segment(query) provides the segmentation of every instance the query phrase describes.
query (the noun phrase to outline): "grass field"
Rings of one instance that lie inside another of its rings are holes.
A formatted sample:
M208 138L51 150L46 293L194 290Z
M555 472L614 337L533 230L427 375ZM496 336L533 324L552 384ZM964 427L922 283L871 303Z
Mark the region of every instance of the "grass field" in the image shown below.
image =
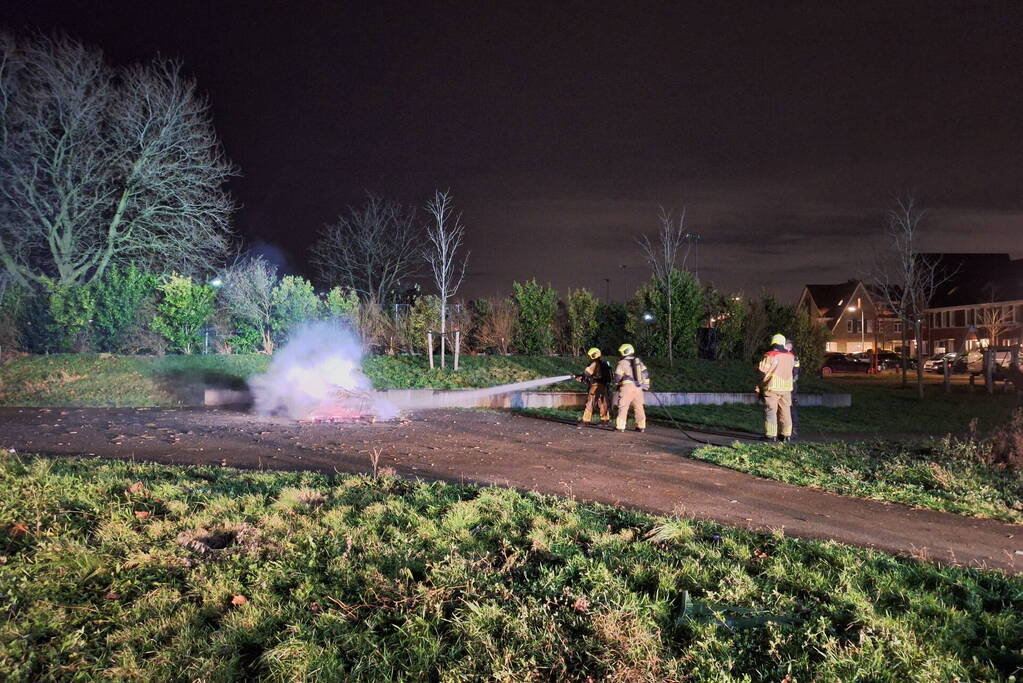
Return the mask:
M782 447L770 444L735 444L730 447L703 447L690 456L763 477L802 486L810 486L844 494L1023 524L1023 472L992 467L985 462L985 451L990 446L982 441L944 439L921 442L874 441L854 443L837 442L792 444Z
M253 472L4 455L0 459L0 595L5 618L0 625L0 668L9 680L120 678L134 680L480 680L831 680L919 681L997 679L1023 673L1023 579L990 572L940 567L831 543L808 542L506 490L408 482L398 479Z
M830 392L852 394L852 406L847 408L798 407L799 433L808 437L849 434L900 435L944 435L950 433L965 434L974 426L978 431L985 432L1008 421L1018 402L1014 395L1002 393L990 395L982 391L969 392L967 385L955 385L951 393L945 393L940 384L927 384L925 401L917 400L915 387L901 388L897 377L891 375L864 381L841 378L821 380ZM650 419L670 425L740 430L757 434L763 433L763 408L760 404L701 405L660 407L651 396L646 402L646 410ZM539 410L526 412L576 421L582 415L580 410Z
M201 385L239 388L252 375L265 371L270 359L261 354L154 357L64 354L29 356L11 359L0 366L0 405L39 406L169 406L202 402ZM460 372L429 370L427 358L420 356L373 356L364 361L364 370L376 388L475 388L581 372L585 359L558 357L496 356L468 356L462 358ZM650 363L656 389L664 391L750 391L754 381L754 369L742 363L687 360L670 369L655 360ZM569 381L550 386L549 390L582 391L581 383ZM827 384L818 380L810 387L827 392Z
M798 407L799 431L806 435L846 433L889 434L923 434L938 435L967 432L975 419L978 430L985 431L1007 421L1018 403L1015 396L1002 393L991 395L981 391L970 393L966 386L955 386L952 393L945 393L940 385L927 385L925 400L921 401L917 398L914 387L902 388L894 377L887 382L877 381L861 382L843 379L828 380L834 392L852 394L852 407L846 408ZM730 405L726 406L681 406L664 409L653 406L650 411L653 416L669 413L675 419L689 424L728 428L763 433L763 408L759 405Z

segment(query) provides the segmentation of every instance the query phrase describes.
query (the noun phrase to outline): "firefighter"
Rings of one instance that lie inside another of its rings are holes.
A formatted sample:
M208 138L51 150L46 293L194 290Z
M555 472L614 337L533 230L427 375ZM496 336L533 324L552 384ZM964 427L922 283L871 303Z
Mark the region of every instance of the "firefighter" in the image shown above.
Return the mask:
M609 397L610 385L612 378L611 368L607 360L603 359L599 348L594 347L587 350L587 355L591 361L581 374L575 376L576 379L588 385L587 398L582 418L579 423L580 427L591 422L594 404L599 408L599 416L601 424L610 424Z
M758 367L761 382L755 387L755 391L760 395L765 407L765 438L770 441L778 441L783 442L791 439L792 431L791 412L795 358L793 354L785 349L786 339L782 334L775 334L771 339L771 347L762 359Z
M621 358L615 369L614 380L618 388L618 396L616 426L616 432L624 432L626 426L630 405L634 411L637 431L644 432L646 423L643 392L649 390L650 386L649 372L644 364L635 354L632 344L624 343L618 349Z
M792 399L792 403L790 411L792 428L791 435L793 438L797 436L799 424L798 409L798 383L800 372L800 361L798 356L794 350L794 346L791 340L787 340L784 346L785 350L793 354L794 363L793 368Z

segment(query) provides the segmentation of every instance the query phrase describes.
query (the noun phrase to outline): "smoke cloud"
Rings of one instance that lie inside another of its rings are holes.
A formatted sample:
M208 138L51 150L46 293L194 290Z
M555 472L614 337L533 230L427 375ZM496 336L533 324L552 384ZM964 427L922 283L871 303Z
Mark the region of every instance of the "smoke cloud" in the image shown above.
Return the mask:
M295 330L287 344L276 353L267 372L250 380L249 384L253 395L255 412L266 415L283 415L296 419L305 419L320 412L330 412L342 401L350 401L352 405L381 419L391 419L398 414L397 408L374 390L370 381L361 370L362 346L356 334L347 326L334 322L316 321L305 323Z

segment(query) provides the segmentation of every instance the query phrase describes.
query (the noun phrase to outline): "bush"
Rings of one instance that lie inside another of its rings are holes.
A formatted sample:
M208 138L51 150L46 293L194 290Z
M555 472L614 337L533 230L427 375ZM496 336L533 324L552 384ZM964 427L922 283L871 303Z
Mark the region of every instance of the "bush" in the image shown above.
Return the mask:
M91 287L87 285L65 285L53 284L48 286L48 303L51 325L51 335L55 349L59 351L87 351L89 344L88 335L96 307L96 300Z
M317 318L320 308L320 300L316 294L311 283L302 277L292 276L284 276L273 290L272 301L271 326L275 335L275 343L280 344L285 343L290 332L293 328L300 324Z
M574 355L582 355L593 343L597 327L597 317L598 303L593 293L584 288L569 291L567 302L567 312L569 327L569 352Z
M1023 473L1023 409L1015 410L1009 423L995 430L992 435L990 447L985 450L986 455L985 460L989 465L999 468Z
M830 337L830 332L826 326L814 320L808 311L803 310L796 313L794 321L794 328L790 333L794 349L800 361L800 374L804 377L817 375L823 363L826 344Z
M151 308L146 306L156 295L156 278L152 275L141 271L133 265L126 267L116 265L106 270L102 278L93 285L95 293L95 310L92 327L96 349L105 352L122 353L132 347L139 330L148 327L150 320L144 319L147 311L151 314Z
M402 345L409 351L413 353L427 352L427 332L436 330L440 312L440 298L435 295L427 295L418 297L408 313L405 320L400 320L400 314L396 314L396 323L401 327L402 337ZM439 348L439 338L436 334L433 339L435 346Z
M0 353L22 348L23 342L22 328L24 319L24 311L30 293L22 287L15 285L4 279L0 273Z
M648 283L640 287L633 302L633 315L628 319L627 328L638 353L651 357L668 357L668 303L663 284L653 279ZM669 279L672 305L671 318L673 356L679 358L694 358L696 354L696 331L703 321L703 291L693 273L673 269ZM647 313L651 313L654 319L647 321L642 317Z
M353 289L337 286L328 291L324 299L325 316L334 320L351 322L355 319L360 302L357 294Z
M162 298L157 305L157 312L151 324L152 329L162 335L169 343L171 348L185 354L192 354L202 342L202 332L213 314L215 292L211 286L194 284L191 278L173 274L158 286Z
M513 298L518 308L518 316L515 345L519 352L526 355L543 355L552 353L554 345L554 325L559 297L555 289L549 286L545 287L540 285L533 279L522 284L513 282Z
M480 351L484 351L492 349L505 356L511 351L513 342L515 338L519 314L516 305L509 299L494 298L478 302L479 320L478 338L477 343Z

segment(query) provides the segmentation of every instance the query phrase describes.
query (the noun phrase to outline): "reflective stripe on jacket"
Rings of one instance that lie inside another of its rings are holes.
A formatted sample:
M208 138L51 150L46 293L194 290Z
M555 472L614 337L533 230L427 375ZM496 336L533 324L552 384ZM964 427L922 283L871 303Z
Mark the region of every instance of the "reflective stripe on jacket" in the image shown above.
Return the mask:
M766 391L786 391L791 392L793 388L793 373L795 365L795 358L792 353L782 350L771 350L765 354L758 367L763 377Z
M619 361L615 369L615 380L616 384L621 384L625 382L630 382L639 386L644 389L650 389L649 373L646 367L640 359L634 356L626 356ZM638 381L634 373L634 369L638 377Z

